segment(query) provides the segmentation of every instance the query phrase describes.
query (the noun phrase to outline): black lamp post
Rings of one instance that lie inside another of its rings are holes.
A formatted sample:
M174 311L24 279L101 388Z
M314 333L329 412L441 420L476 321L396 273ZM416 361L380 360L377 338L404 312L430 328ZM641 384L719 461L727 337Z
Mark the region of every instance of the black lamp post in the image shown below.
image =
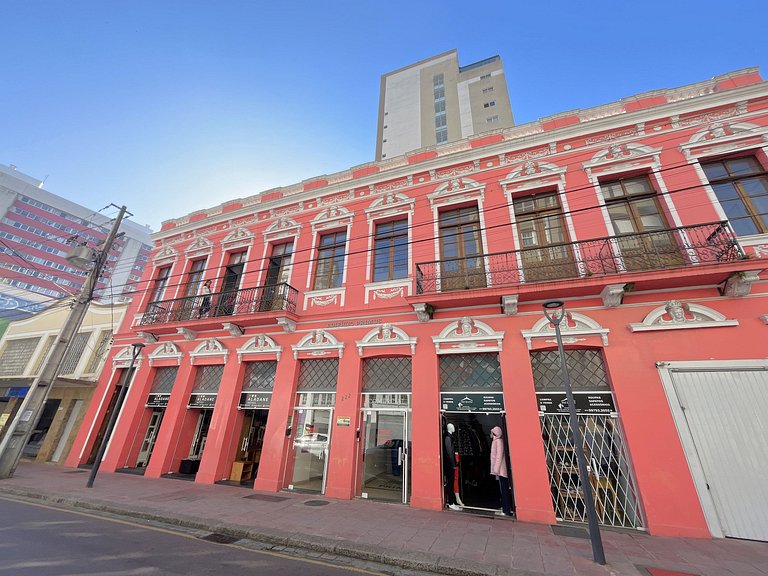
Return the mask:
M554 325L563 380L568 406L571 435L578 466L578 475L584 498L584 502L588 519L588 525L594 560L597 564L605 565L606 561L599 529L597 515L586 461L583 449L583 438L578 423L577 414L568 371L560 328L560 324L565 317L565 306L562 300L550 300L543 303L545 317Z
M130 382L134 371L134 365L135 361L145 344L141 343L134 343L131 361L128 369L126 372L119 394L103 437L94 463L92 467L86 487L92 488L96 476L111 436L115 424L123 403Z

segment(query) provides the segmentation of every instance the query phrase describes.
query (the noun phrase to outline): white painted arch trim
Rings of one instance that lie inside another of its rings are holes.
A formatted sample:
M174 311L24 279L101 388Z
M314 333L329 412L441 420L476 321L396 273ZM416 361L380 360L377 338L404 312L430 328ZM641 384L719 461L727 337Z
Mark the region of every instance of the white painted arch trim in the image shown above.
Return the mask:
M439 206L454 204L478 198L482 199L484 195L485 185L471 179L462 177L450 179L446 182L437 187L435 191L427 196L433 209Z
M432 338L437 354L451 354L497 352L501 352L505 332L496 332L488 325L483 322L468 317L464 317L446 326L438 336Z
M307 334L295 345L291 345L294 355L294 359L298 359L299 353L306 352L312 355L323 356L333 353L337 353L340 359L343 355L345 344L338 341L338 339L330 333L322 329L312 330Z
M603 346L608 346L608 335L610 330L602 327L599 323L584 314L566 311L570 319L575 325L569 327L568 322L561 324L560 328L561 334L565 343L575 343L579 336L600 336ZM522 330L521 333L527 344L529 350L531 349L533 340L543 339L546 341L556 342L555 337L556 337L555 330L545 315L544 315L528 330Z
M237 353L238 363L242 362L243 358L252 355L274 355L279 362L282 351L282 346L277 345L275 341L267 335L260 334L251 338L241 347L237 349Z
M242 226L233 226L232 230L227 235L221 242L225 249L229 249L236 247L250 246L253 242L254 238L254 234L249 228Z
M220 341L215 338L207 338L200 343L193 351L189 353L191 360L191 364L195 364L195 359L200 358L221 357L223 362L226 362L229 353L227 349Z
M187 256L206 254L210 254L213 250L214 244L204 236L197 236L185 249L184 251Z
M178 251L170 245L164 245L153 257L152 261L155 266L161 266L165 264L171 263L176 261L178 257ZM153 273L153 278L155 276Z
M718 155L724 153L729 153L758 148L768 140L768 127L761 127L753 124L741 122L730 123L724 121L713 123L695 133L688 142L681 144L679 148L686 158L690 160ZM755 143L757 137L761 141Z
M417 342L417 338L411 337L403 330L388 323L384 323L373 329L364 336L362 340L356 341L359 356L362 356L365 348L378 348L396 346L410 346L411 354L415 354L415 347Z
M129 368L133 353L133 345L129 345L125 347L113 357L113 368ZM144 356L141 352L137 357L134 365L137 369L141 363L144 357Z
M298 236L301 229L301 225L291 218L283 216L278 218L267 227L263 234L266 243Z
M680 322L668 321L664 321L663 318L667 313L667 305L660 306L649 312L641 323L634 323L628 325L631 332L670 330L700 328L712 328L734 326L739 326L738 320L729 320L722 314L708 307L694 303L690 303L686 305L690 314L694 315L695 319L687 319Z
M156 360L169 359L176 360L177 364L180 366L183 353L174 342L164 342L158 345L153 352L148 355L150 365L151 367Z

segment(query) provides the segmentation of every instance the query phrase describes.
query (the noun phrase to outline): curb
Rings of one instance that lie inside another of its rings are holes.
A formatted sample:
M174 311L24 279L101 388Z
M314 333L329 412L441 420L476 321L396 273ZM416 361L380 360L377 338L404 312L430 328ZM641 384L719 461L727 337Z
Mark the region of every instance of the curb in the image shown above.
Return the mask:
M273 547L336 555L357 560L367 561L411 570L431 572L442 575L461 576L543 576L542 573L482 564L459 558L451 558L427 552L395 550L343 540L290 533L275 529L268 530L229 523L220 523L202 520L198 517L182 515L166 516L147 509L122 507L108 501L80 499L76 497L59 495L9 486L1 486L2 494L37 500L69 509L80 509L96 511L190 529L224 534L233 537L250 540Z

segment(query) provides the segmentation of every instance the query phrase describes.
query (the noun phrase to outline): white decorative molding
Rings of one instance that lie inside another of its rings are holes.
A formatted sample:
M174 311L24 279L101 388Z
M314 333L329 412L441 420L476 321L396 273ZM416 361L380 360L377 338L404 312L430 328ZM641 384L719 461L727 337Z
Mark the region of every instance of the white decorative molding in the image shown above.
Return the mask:
M726 121L715 121L695 133L687 142L680 145L679 149L689 161L704 157L715 156L728 153L732 153L764 146L768 139L768 127L762 127L748 123L738 122L730 123Z
M600 294L604 307L614 308L619 306L622 302L626 289L626 284L611 284L604 287Z
M137 331L137 335L147 344L153 344L158 342L158 337L154 334L150 332L144 331Z
M339 228L351 225L355 213L342 206L333 205L321 211L311 222L313 234L319 231L335 228Z
M344 343L339 342L331 333L321 329L317 329L310 332L300 340L298 344L292 346L294 354L294 359L298 358L299 353L304 352L314 356L328 355L334 351L338 353L339 358L343 357Z
M469 317L464 317L459 320L450 324L442 330L438 336L432 338L437 354L450 354L480 352L501 352L504 332L496 332L487 324Z
M284 216L278 218L267 227L263 234L264 238L266 242L272 242L286 238L299 236L298 235L302 226L291 218Z
M189 355L191 359L191 364L195 364L195 359L206 357L221 357L223 362L226 362L228 355L228 351L224 345L220 341L215 338L207 338L200 343Z
M368 221L380 218L399 215L404 215L413 212L415 200L401 193L387 192L381 197L373 201L369 207L365 209Z
M239 337L244 335L245 329L241 326L234 323L224 322L221 326L233 337Z
M296 323L295 321L285 317L277 317L277 324L283 328L284 332L291 333L295 332L296 328Z
M403 279L365 284L365 292L364 303L367 304L370 302L378 300L390 300L394 298L410 296L412 292L412 279Z
M185 340L190 341L194 341L197 337L197 332L193 330L186 328L181 327L177 329L177 333L182 336Z
M501 303L502 309L505 315L510 316L518 314L518 305L519 295L505 295L501 297Z
M133 353L133 345L129 345L125 347L113 357L113 369L122 368L129 368L131 364ZM134 366L138 368L144 356L140 353L137 357Z
M169 245L165 244L162 247L153 257L153 263L155 266L159 266L170 263L175 262L178 257L178 251Z
M750 294L752 285L759 280L759 275L762 270L752 270L750 271L742 271L734 273L726 280L721 292L724 296L733 297L742 297Z
M600 336L603 346L608 346L608 339L609 329L604 328L596 321L583 314L566 310L566 317L560 324L561 335L564 343L573 343L582 341L578 336ZM522 330L521 334L526 341L528 349L532 348L533 339L542 339L548 343L556 341L555 328L543 314L530 330Z
M205 254L210 254L213 250L213 243L204 236L197 236L184 250L185 254L188 258L194 256Z
M671 300L666 305L657 307L648 314L641 323L628 325L632 332L667 330L697 328L707 328L731 326L738 326L738 320L727 320L724 315L708 307L692 303L684 303L677 300Z
M768 314L765 314L758 317L764 324L768 325Z
M659 163L661 149L651 147L637 143L620 143L616 142L595 154L590 160L583 163L581 163L591 182L595 182L598 174L611 174L641 167L648 167Z
M474 180L467 178L456 178L448 181L441 185L432 193L427 195L433 209L440 206L458 203L474 199L482 199L484 195L485 185L481 184Z
M403 330L388 323L385 323L372 330L360 340L356 341L359 356L363 356L363 348L374 348L406 345L411 347L411 355L415 354L415 347L417 342L417 338L408 336Z
M320 290L308 291L304 293L304 310L307 310L311 307L325 307L331 305L340 306L344 306L345 298L345 287L337 288Z
M538 188L559 182L561 178L565 173L567 169L551 163L532 160L528 160L514 168L500 183L506 192L511 192L510 188L514 188L515 190L533 188Z
M420 323L421 322L427 322L431 320L433 316L434 312L434 308L432 305L425 303L418 303L412 305L415 312Z
M234 248L244 247L252 245L254 239L254 235L248 227L239 226L235 226L231 231L221 242L221 244L225 250L230 250Z
M183 354L174 342L165 342L161 344L148 356L150 365L151 367L155 361L163 359L171 359L176 360L177 364L180 365Z
M239 364L244 356L253 355L274 355L279 362L282 351L282 347L277 345L273 339L263 334L259 334L250 339L241 347L236 350Z

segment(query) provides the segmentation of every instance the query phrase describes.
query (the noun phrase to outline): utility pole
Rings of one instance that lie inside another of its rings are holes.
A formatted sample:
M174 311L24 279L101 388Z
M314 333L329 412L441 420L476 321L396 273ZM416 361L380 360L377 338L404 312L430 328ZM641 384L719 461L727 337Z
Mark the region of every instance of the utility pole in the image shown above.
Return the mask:
M70 343L78 332L93 296L98 280L127 209L123 205L101 250L95 252L94 266L90 271L80 292L77 296L68 317L57 336L54 344L48 354L39 375L35 379L0 444L0 479L12 477L31 434L35 430L51 388L59 373L60 367Z

